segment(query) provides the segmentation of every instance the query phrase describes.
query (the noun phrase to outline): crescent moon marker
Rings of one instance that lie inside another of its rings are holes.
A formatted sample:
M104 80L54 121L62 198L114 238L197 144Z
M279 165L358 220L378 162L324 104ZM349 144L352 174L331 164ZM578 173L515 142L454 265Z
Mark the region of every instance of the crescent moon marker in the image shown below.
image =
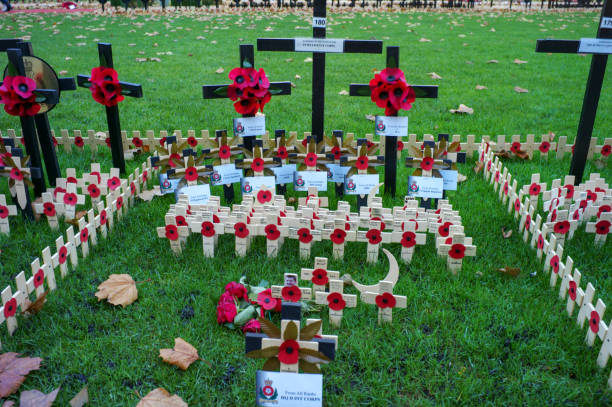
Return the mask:
M388 281L393 283L394 287L399 278L399 267L397 262L394 256L387 250L383 248L382 250L388 258L389 262L389 270L387 276L382 281ZM380 283L372 285L363 285L359 283L352 279L352 285L361 293L368 291L369 292L379 292L379 287Z
M368 194L367 201L367 205L370 206L374 197L375 197L379 189L383 184L384 183L381 183L376 186L372 188Z

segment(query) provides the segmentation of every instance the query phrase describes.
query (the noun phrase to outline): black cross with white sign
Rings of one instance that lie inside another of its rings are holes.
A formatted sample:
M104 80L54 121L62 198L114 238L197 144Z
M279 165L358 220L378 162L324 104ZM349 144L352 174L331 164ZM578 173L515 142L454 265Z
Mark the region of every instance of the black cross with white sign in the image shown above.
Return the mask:
M607 63L608 55L612 53L612 2L605 0L602 10L596 39L584 38L580 40L555 40L551 39L537 40L536 52L561 53L572 53L593 54L577 134L575 142L575 148L570 168L570 175L575 175L575 185L581 183L589 148L601 90Z
M228 98L228 89L230 85L226 84L222 85L202 85L204 99L209 99ZM254 46L251 44L241 44L239 48L240 58L240 68L255 68L254 59ZM269 92L270 92L272 96L289 95L291 94L291 82L270 82ZM246 137L242 140L244 141L244 146L247 150L252 151L255 137ZM251 117L255 115L242 115L242 117Z
M125 162L118 107L118 105L112 106L105 106L110 138L113 163L113 168L119 168L121 174L125 174ZM112 48L110 43L98 43L98 47L100 66L114 69L112 53ZM137 84L120 81L121 93L124 96L139 98L143 96L141 84ZM90 75L77 75L78 87L91 88Z
M378 54L382 53L382 41L370 40L326 39L326 0L315 0L313 10L313 38L257 38L257 51L307 52L312 52L313 56L312 112L311 129L311 134L316 137L317 144L322 140L324 132L325 73L325 63L326 53L371 53Z
M394 198L396 193L397 163L397 136L387 136L385 139L385 177L384 181L385 189L385 193L390 193ZM438 94L438 86L432 85L411 85L414 91L416 98L437 98ZM399 68L399 47L395 46L390 46L385 50L387 51L386 60L386 68ZM371 96L371 90L369 84L351 84L349 90L349 96Z

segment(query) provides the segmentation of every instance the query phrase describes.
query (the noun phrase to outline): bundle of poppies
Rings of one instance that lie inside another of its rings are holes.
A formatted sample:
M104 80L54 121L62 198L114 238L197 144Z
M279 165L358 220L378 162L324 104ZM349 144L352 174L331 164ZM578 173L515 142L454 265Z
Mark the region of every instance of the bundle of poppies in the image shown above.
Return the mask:
M409 110L415 100L415 93L412 87L406 81L403 71L398 68L387 68L376 74L369 84L371 93L371 99L378 107L385 108L385 116L396 116L399 110Z
M90 90L95 101L108 107L114 106L125 99L121 92L121 85L119 84L117 72L113 68L101 67L97 67L92 69L90 80L91 83Z
M270 83L263 69L256 70L253 68L234 68L229 72L229 77L233 82L228 88L227 94L231 101L235 101L234 106L237 113L245 115L255 115L259 109L263 112L264 105L269 102L271 98L271 94L269 90Z
M33 92L36 88L36 84L34 80L23 76L6 76L0 89L0 103L4 104L4 110L9 114L15 116L32 116L37 114L40 110L41 106L36 101L36 97Z

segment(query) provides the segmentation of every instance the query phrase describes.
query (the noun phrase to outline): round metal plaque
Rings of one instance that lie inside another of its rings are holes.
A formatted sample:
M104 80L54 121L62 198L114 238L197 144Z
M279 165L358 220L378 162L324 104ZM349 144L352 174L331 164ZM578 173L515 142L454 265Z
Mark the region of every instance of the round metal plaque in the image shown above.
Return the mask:
M55 72L48 63L38 57L30 56L23 56L23 60L25 69L25 76L34 80L38 89L49 89L56 90L60 94L59 80ZM45 113L53 109L54 104L40 103L41 108L39 114ZM8 65L4 71L4 77L6 77L8 72Z

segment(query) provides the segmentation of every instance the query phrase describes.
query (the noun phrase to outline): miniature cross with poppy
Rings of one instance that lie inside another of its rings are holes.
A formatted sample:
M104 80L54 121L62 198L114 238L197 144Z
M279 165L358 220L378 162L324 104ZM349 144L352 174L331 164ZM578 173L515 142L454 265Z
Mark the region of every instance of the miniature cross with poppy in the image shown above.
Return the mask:
M605 197L597 204L589 206L585 214L587 219L591 219L592 217L596 217L599 221L603 214L612 212L612 197Z
M123 147L123 141L120 124L119 113L117 102L123 100L124 96L138 98L142 98L143 94L141 85L127 82L118 81L116 72L113 68L113 63L112 48L110 43L98 43L98 51L102 78L100 78L100 83L92 83L93 75L78 75L77 80L78 86L91 89L94 86L99 87L105 95L106 93L114 94L114 100L108 103L100 100L94 95L95 100L105 105L110 139L110 144L113 160L113 167L118 168L121 174L125 173L125 161Z
M518 183L516 179L512 180L511 174L508 174L507 180L504 183L501 190L502 196L502 205L506 204L509 198L513 196L514 192L518 189ZM512 208L512 201L509 202L508 209L509 214Z
M462 263L462 259L466 256L472 257L476 255L476 246L472 245L470 241L471 239L466 238L464 234L458 233L451 235L452 240L450 244L441 244L439 247L439 253L447 256L447 266L454 274L461 269Z
M533 217L535 210L535 206L529 205L527 209L522 212L521 218L519 226L519 232L524 231L524 240L526 243L529 233L533 227Z
M197 154L196 152L190 149L183 150L183 160L175 160L176 168L167 170L168 178L178 178L183 180L189 186L193 186L198 184L198 182L203 183L208 183L211 175L213 171L212 167L204 165L203 162L206 157L203 153L198 157L194 158Z
M540 173L536 173L532 174L530 183L528 185L524 185L521 190L529 196L530 204L536 207L538 206L538 201L539 197L546 189L547 184L540 182Z
M9 177L8 185L12 197L16 198L18 207L26 217L34 218L30 202L30 197L27 185L32 186L31 178L31 174L40 169L27 167L27 157L23 158L19 156L12 156L8 153L4 153L0 159L0 175ZM19 149L10 150L15 153L15 150L20 151Z
M329 292L321 291L317 291L315 300L318 305L327 305L329 308L329 320L331 325L335 327L340 327L343 315L343 311L345 307L354 308L357 306L357 295L343 294L343 290L344 282L341 280L329 280Z
M274 298L281 299L288 302L299 302L302 300L310 300L312 297L312 289L310 288L299 287L297 284L298 275L293 273L285 273L284 276L285 285L281 286L273 285L271 288L271 296Z
M51 263L45 262L42 266L38 257L31 264L32 277L26 281L26 290L22 291L18 284L18 289L27 295L33 291L36 291L36 298L39 298L44 292L44 282L46 278L50 290L54 290L56 287L55 274Z
M60 192L56 195L56 199L64 204L64 211L66 219L74 219L76 214L76 209L77 205L81 205L85 204L85 196L77 193L77 188L76 184L72 183L68 183L66 186L66 192Z
M588 222L585 231L588 233L595 233L595 242L597 245L601 245L605 244L608 234L610 234L612 222L612 212L605 212L600 215L598 220L595 222Z
M275 132L275 137L267 142L265 157L274 157L281 167L288 165L288 161L289 153L295 152L295 146L297 138L297 133L292 132L292 133L289 139L286 138L285 129L277 129ZM283 195L286 193L286 183L277 183L277 190L278 194ZM289 169L290 171L294 168L292 165Z
M226 168L235 169L234 160L235 160L235 156L242 153L242 148L239 146L240 142L240 137L235 137L228 139L226 130L217 130L215 133L215 138L207 140L207 150L203 150L202 153L208 158L212 159L213 168L214 170L214 166L220 166ZM224 196L227 203L233 202L234 198L234 192L232 184L224 184Z
M506 166L505 168L501 162L494 176L494 184L493 186L494 192L497 192L498 187L500 187L501 187L507 178L508 174L508 170ZM499 195L499 199L501 200L503 192L502 193L501 188L500 188Z
M608 328L602 320L606 309L605 303L599 297L595 307L592 304L592 299L588 301L583 301L578 319L578 323L583 329L585 320L588 319L589 325L589 329L587 330L586 341L588 346L593 346L596 336L599 336L602 341L606 334Z
M203 251L204 256L209 258L214 257L214 252L218 236L225 233L225 225L219 221L215 222L212 212L208 212L203 218L197 220L193 220L189 223L192 233L199 233L202 235Z
M0 195L0 233L9 234L10 232L10 226L8 216L17 216L17 207L14 205L6 205L6 198L4 195Z
M351 167L346 174L347 179L356 174L359 175L364 175L369 174L374 175L378 174L375 167L385 165L385 156L370 155L378 149L378 145L370 142L366 139L359 139L357 142L357 148L351 151L353 155L347 155L342 158L341 165ZM367 199L367 195L359 194L357 200L357 205L358 209L368 205ZM347 189L351 188L349 183Z
M352 146L354 142L352 133L347 134L345 139L343 130L333 130L331 137L325 137L325 143L330 149L327 157L333 159L333 164L339 166L341 163L343 156L352 152L353 150ZM343 195L343 182L336 182L336 196L338 197Z
M169 240L171 248L175 254L180 254L182 250L180 238L186 238L190 234L188 226L177 226L175 217L171 215L166 215L165 220L165 227L158 227L157 230L158 237L162 238L166 238Z
M298 206L308 206L312 208L316 211L322 207L328 207L329 202L327 197L322 197L318 196L318 191L316 187L308 187L308 193L307 197L298 197Z
M332 271L327 269L328 263L328 259L323 257L315 257L314 269L304 268L301 269L301 279L311 281L313 285L313 290L316 294L317 291L325 291L327 285L330 280L336 280L340 277L338 271Z
M385 323L392 323L392 312L393 308L407 308L407 297L392 294L393 290L393 283L389 281L379 281L379 292L376 293L367 291L361 293L361 301L367 304L375 304L378 308L378 324Z
M545 223L549 228L553 232L557 239L557 245L563 245L567 235L571 239L572 236L577 227L577 220L568 220L568 210L563 210L561 211L557 211L557 216L556 220Z
M224 223L225 227L225 234L235 234L235 254L239 257L244 257L248 250L252 236L257 235L259 226L247 223L247 213L238 213L236 219L228 219L228 221Z
M97 205L108 192L108 185L102 182L102 177L98 174L84 174L83 176L86 186L83 187L82 192L85 193L85 189L90 197L91 201L93 205Z
M113 219L112 211L111 208L106 208L103 202L98 202L96 206L98 214L95 217L94 221L97 228L99 228L100 232L105 239L107 236L108 230L111 226Z
M266 237L267 257L276 257L281 247L284 240L283 238L289 236L289 230L288 226L278 225L277 217L274 215L267 220L267 224L258 226L255 235L262 235Z
M299 242L299 246L300 258L304 259L310 257L311 249L313 241L321 241L322 236L321 231L317 230L313 230L309 227L302 227L296 228L292 227L289 231L291 238L297 238Z
M381 243L392 243L392 233L383 233L381 230L381 221L371 220L369 222L369 231L358 231L356 241L361 242L367 242L367 263L376 263L378 260L378 256Z
M243 152L246 158L236 160L236 167L239 168L245 169L245 176L262 176L266 175L273 176L274 174L270 168L279 166L281 163L272 157L265 157L265 152L262 146L263 146L262 140L255 140L251 150L243 149Z
M356 230L347 230L347 222L342 219L334 219L334 229L323 229L322 234L323 238L331 240L333 245L333 251L332 251L334 259L339 259L343 258L345 245L347 241L356 241L357 235Z
M86 222L83 217L78 220L79 229L79 233L76 242L76 246L81 246L82 252L82 257L85 258L89 255L89 239L95 235L95 225Z
M17 328L17 320L15 316L17 312L17 308L21 307L23 311L25 295L26 294L19 291L13 294L9 284L1 293L1 297L3 305L2 313L0 313L0 324L6 321L7 330L11 336Z
M416 233L417 222L411 221L407 221L401 223L401 228L397 229L392 232L392 242L397 243L399 242L401 246L401 258L405 263L410 263L414 252L416 245L425 245L427 236L425 233Z
M245 338L245 346L246 356L250 358L268 358L261 370L297 373L301 370L305 373L320 373L319 364L326 364L335 358L336 340L332 338L315 338L320 332L321 320L312 321L301 329L301 303L283 302L281 312L281 325L280 329L267 319L259 318L263 333L246 333Z
M580 307L577 318L577 324L582 326L584 320L588 318L589 314L587 304L591 304L593 300L595 292L595 288L591 283L587 283L586 291L584 290L577 285L574 291L568 291L569 297L567 301L567 311L569 316L571 317L576 304L579 308Z
M518 219L521 214L523 213L524 209L524 205L523 200L525 193L523 190L519 190L518 196L513 190L512 193L511 198L509 201L508 212L510 213L511 210L514 209L514 219Z

